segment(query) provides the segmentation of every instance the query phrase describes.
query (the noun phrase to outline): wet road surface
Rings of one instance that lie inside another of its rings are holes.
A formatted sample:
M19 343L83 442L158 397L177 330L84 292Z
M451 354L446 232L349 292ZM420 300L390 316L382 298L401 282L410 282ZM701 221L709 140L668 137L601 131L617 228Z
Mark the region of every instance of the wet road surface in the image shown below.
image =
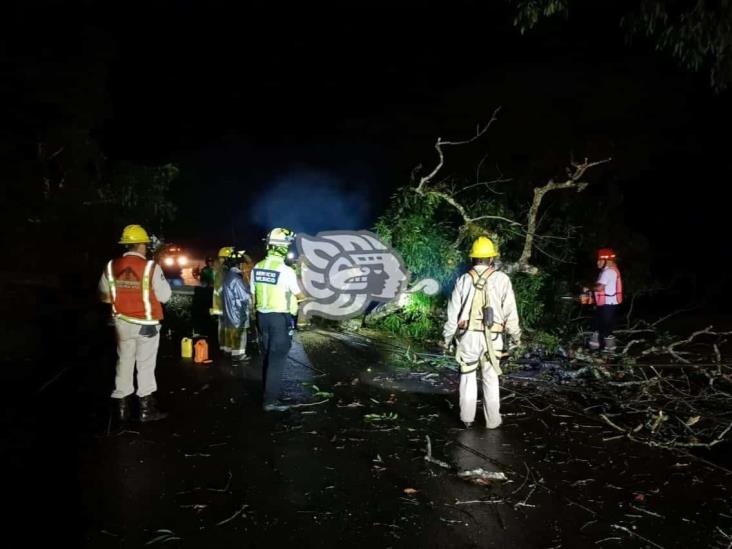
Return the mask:
M73 547L321 547L326 546L393 547L729 547L732 534L731 477L723 471L664 451L655 451L619 438L610 429L557 406L528 382L504 380L504 426L487 432L480 417L471 431L458 427L454 374L395 370L392 349L362 338L316 330L301 333L292 349L285 385L286 399L298 406L285 413L264 414L260 406L259 364L233 365L226 358L205 366L178 359L176 341L162 343L158 377L160 405L172 413L168 420L107 431L105 387L109 385L109 361L71 365L28 400L9 397L3 420L7 438L3 455L8 476L5 517L10 548L48 543ZM459 479L458 473L479 468L487 475L503 472L508 480ZM425 461L428 436L433 458L450 468Z

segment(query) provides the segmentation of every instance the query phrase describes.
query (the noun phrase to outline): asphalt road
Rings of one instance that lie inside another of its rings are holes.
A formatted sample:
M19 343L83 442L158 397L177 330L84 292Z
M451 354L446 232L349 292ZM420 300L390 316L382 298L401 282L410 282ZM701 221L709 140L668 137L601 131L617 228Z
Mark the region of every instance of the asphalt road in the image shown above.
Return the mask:
M398 350L381 341L317 330L301 333L292 349L285 384L285 398L298 406L285 413L264 413L260 406L260 370L256 359L245 365L234 365L226 358L201 366L179 358L177 340L163 340L158 371L160 405L171 413L167 421L108 430L106 410L114 359L112 351L69 367L27 399L10 394L4 412L5 547L28 547L51 543L69 547L402 547L728 547L732 524L729 475L698 462L617 439L611 431L560 408L534 390L530 381L504 381L504 425L498 430L460 428L456 411L455 376L447 372L415 374L395 367ZM506 480L469 481L458 475L477 468L506 475ZM449 468L425 461L428 436L433 457Z

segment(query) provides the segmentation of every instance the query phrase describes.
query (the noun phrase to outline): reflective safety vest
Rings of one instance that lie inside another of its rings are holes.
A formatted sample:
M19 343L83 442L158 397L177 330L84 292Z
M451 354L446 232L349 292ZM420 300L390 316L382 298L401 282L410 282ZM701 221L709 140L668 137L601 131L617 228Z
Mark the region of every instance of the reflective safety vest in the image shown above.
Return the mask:
M223 287L226 271L224 266L219 266L214 269L213 295L212 306L209 311L211 315L223 315Z
M622 280L620 272L617 267L612 266L606 268L613 270L616 275L616 284L615 293L611 294L607 294L604 290L595 292L595 301L597 306L603 306L607 304L606 302L608 297L615 297L617 301L617 304L621 304L623 301L623 287Z
M298 314L299 307L298 303L296 299L293 298L289 300L289 311L288 311L291 315L296 317Z
M292 297L289 301L289 310L290 314L294 317L297 317L298 315L299 308L299 304L296 298ZM296 274L298 277L300 273L298 271L295 267L292 267Z
M154 292L152 285L152 277L156 263L134 255L126 255L107 263L106 276L109 286L114 317L136 324L151 325L157 325L163 317L163 309Z
M297 311L297 305L296 298L285 287L281 281L281 272L291 268L284 264L284 258L277 255L269 255L263 260L256 264L252 272L253 282L255 291L256 311L263 312L292 313Z

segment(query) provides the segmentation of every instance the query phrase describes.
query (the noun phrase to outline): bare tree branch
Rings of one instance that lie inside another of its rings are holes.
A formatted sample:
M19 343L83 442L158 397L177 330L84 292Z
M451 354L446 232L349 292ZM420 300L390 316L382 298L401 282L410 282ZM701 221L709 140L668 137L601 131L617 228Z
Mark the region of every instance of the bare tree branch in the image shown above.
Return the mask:
M481 159L476 168L476 176L475 178L476 182L480 181L480 174L482 167L483 164L490 154L486 153Z
M534 242L534 248L542 254L551 259L560 263L569 264L573 264L574 262L570 260L564 259L554 255L548 252L537 244Z
M416 193L423 194L423 187L429 183L444 165L444 154L442 148L444 146L453 146L470 144L483 136L490 127L497 119L497 115L501 107L497 107L493 113L490 120L481 128L479 124L476 129L476 133L471 139L460 141L444 141L439 137L434 145L439 157L438 163L432 171L427 175L420 178L420 181L416 188Z
M487 219L497 220L506 222L516 226L523 226L520 222L506 218L502 216L490 215L479 216L474 218L468 219L468 223L471 223Z
M697 331L692 334L686 339L675 342L665 346L654 346L643 351L640 356L645 356L653 354L668 354L674 357L680 362L690 365L690 361L682 357L680 351L676 351L676 348L682 345L690 344L698 337L702 335L720 336L731 335L732 332L716 332L712 331L713 326L709 326L704 329Z
M444 187L430 185L443 167L445 161L444 146L469 145L484 135L497 118L500 107L493 112L490 120L483 126L478 125L474 137L460 141L449 141L438 138L435 145L439 161L429 174L419 178L414 190L418 195L436 197L453 207L461 217L462 221L454 246L459 246L472 225L495 240L498 235L477 223L489 220L508 223L510 227L524 227L523 223L498 215L483 215L473 216L467 206L456 200L455 195L463 191L482 186L493 192L491 184L512 181L502 176L493 181L480 181L480 172L486 156L481 159L476 170L476 182L461 189L444 189L445 179L440 182ZM588 169L609 162L610 159L592 162L586 159L581 163L572 162L567 170L567 179L561 183L551 180L543 186L535 188L532 203L528 213L526 229L520 234L525 238L520 260L514 265L509 266L509 270L515 270L535 274L539 271L530 264L533 249L557 261L566 261L551 254L537 245L534 239L543 238L535 233L543 218L538 219L539 210L545 195L551 191L574 188L581 192L589 184L581 180ZM416 183L418 168L412 172L412 181Z
M533 200L528 214L527 233L522 253L518 263L520 270L527 272L534 272L537 270L530 265L530 261L534 244L537 222L537 217L540 206L546 194L552 191L573 188L580 192L586 188L588 183L580 181L586 171L591 168L608 162L612 159L609 158L601 161L590 162L586 159L582 164L572 163L572 167L575 171L568 169L568 180L558 183L551 180L544 186L535 188Z
M431 190L422 192L421 194L427 194L441 198L443 200L455 208L461 216L463 220L463 224L466 225L470 223L470 218L464 206L457 202L452 195L441 191L435 191Z
M501 195L505 193L499 193L490 187L492 185L500 183L504 183L514 181L510 178L499 178L489 181L479 181L473 184L463 187L456 192L463 192L479 186L484 186L490 191L495 194Z

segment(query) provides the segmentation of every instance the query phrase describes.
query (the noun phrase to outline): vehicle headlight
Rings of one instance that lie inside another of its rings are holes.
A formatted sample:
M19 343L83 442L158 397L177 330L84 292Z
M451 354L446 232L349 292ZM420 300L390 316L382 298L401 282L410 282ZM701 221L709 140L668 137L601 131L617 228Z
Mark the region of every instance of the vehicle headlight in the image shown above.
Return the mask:
M164 260L164 264L167 266L172 266L174 265L174 261L172 257L166 257Z
M182 256L182 255L178 257L178 263L180 266L184 266L187 265L188 261L188 259L186 256Z

